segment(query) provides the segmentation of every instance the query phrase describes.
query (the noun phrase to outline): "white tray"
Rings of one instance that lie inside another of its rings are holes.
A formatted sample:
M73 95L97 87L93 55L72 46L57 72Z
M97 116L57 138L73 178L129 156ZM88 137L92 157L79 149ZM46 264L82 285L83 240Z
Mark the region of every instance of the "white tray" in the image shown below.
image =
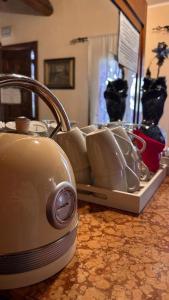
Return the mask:
M166 173L169 177L169 157L164 156L160 159L162 160L160 161L162 164L166 164L167 165L167 169Z
M116 190L112 190L96 187L91 185L77 184L78 199L81 200L102 205L114 208L139 214L143 209L149 201L162 182L166 176L167 166L162 164L160 168L156 173L148 182L141 182L141 187L139 191L132 193L123 192ZM93 193L95 193L103 195L103 197L97 196Z

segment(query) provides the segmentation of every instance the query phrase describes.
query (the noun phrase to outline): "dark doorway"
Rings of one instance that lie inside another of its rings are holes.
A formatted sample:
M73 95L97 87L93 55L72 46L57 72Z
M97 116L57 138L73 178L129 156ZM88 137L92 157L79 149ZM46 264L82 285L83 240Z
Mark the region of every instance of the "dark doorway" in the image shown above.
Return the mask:
M11 73L18 74L28 76L37 79L37 42L28 42L30 43L25 43L6 46L1 46L1 72L5 74L13 74ZM37 100L35 94L22 89L21 90L17 89L9 88L1 88L1 102L0 107L1 121L7 122L8 121L14 121L16 117L21 116L25 116L31 119L38 119L38 105Z

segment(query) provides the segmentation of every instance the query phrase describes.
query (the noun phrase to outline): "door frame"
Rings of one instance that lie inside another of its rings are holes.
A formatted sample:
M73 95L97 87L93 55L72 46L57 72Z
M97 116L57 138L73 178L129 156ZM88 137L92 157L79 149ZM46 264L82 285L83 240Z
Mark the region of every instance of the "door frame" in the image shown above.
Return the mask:
M38 80L38 42L36 41L30 41L32 42L19 43L2 46L1 44L1 52L2 54L3 50L24 50L22 49L29 50L33 50L35 54L34 64L35 68L35 79ZM39 110L38 99L37 95L35 95L35 119L38 119L39 114Z

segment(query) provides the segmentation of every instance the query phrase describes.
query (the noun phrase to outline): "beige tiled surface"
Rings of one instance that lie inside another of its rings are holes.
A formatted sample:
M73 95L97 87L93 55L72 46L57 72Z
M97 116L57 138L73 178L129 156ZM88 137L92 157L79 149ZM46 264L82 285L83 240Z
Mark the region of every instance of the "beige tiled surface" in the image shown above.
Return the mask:
M78 239L76 255L72 261L62 272L48 280L36 285L29 287L10 291L5 295L10 295L10 299L21 300L19 299L34 300L102 300L126 300L130 299L135 300L145 300L149 299L158 300L169 300L169 177L168 177L140 216L134 216L129 214L125 214L102 207L85 203L81 203L79 209L80 220L78 234Z

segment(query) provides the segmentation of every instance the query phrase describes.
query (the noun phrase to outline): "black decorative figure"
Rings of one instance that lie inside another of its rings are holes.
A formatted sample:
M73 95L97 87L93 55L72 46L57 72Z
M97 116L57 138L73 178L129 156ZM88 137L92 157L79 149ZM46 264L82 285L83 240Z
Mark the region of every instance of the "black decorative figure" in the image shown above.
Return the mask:
M165 77L159 77L160 69L164 62L167 57L168 59L169 49L166 43L162 42L158 44L157 48L151 50L156 53L155 57L157 60L157 64L158 68L157 73L157 78L151 78L151 74L150 67L148 67L144 81L143 88L143 92L141 100L143 109L143 119L142 124L141 131L148 136L160 142L161 143L165 144L165 140L158 125L160 119L163 114L164 108L164 104L167 97L167 88L166 81Z
M147 121L151 124L152 123L156 125L158 124L160 119L163 114L164 106L165 101L167 97L167 89L165 77L160 77L156 79L144 78L143 91L142 99L143 111L143 122Z
M156 79L146 78L144 78L143 91L142 100L141 98L143 110L143 119L142 124L145 126L142 126L142 132L147 135L156 140L164 144L165 140L158 125L160 119L163 114L164 108L164 104L167 97L167 89L165 77L160 77Z
M113 81L109 81L105 91L104 93L104 97L106 101L106 106L109 117L111 122L122 120L125 112L126 104L126 100L128 88L128 84L126 80L124 80L124 71L122 68L122 79L117 79Z

